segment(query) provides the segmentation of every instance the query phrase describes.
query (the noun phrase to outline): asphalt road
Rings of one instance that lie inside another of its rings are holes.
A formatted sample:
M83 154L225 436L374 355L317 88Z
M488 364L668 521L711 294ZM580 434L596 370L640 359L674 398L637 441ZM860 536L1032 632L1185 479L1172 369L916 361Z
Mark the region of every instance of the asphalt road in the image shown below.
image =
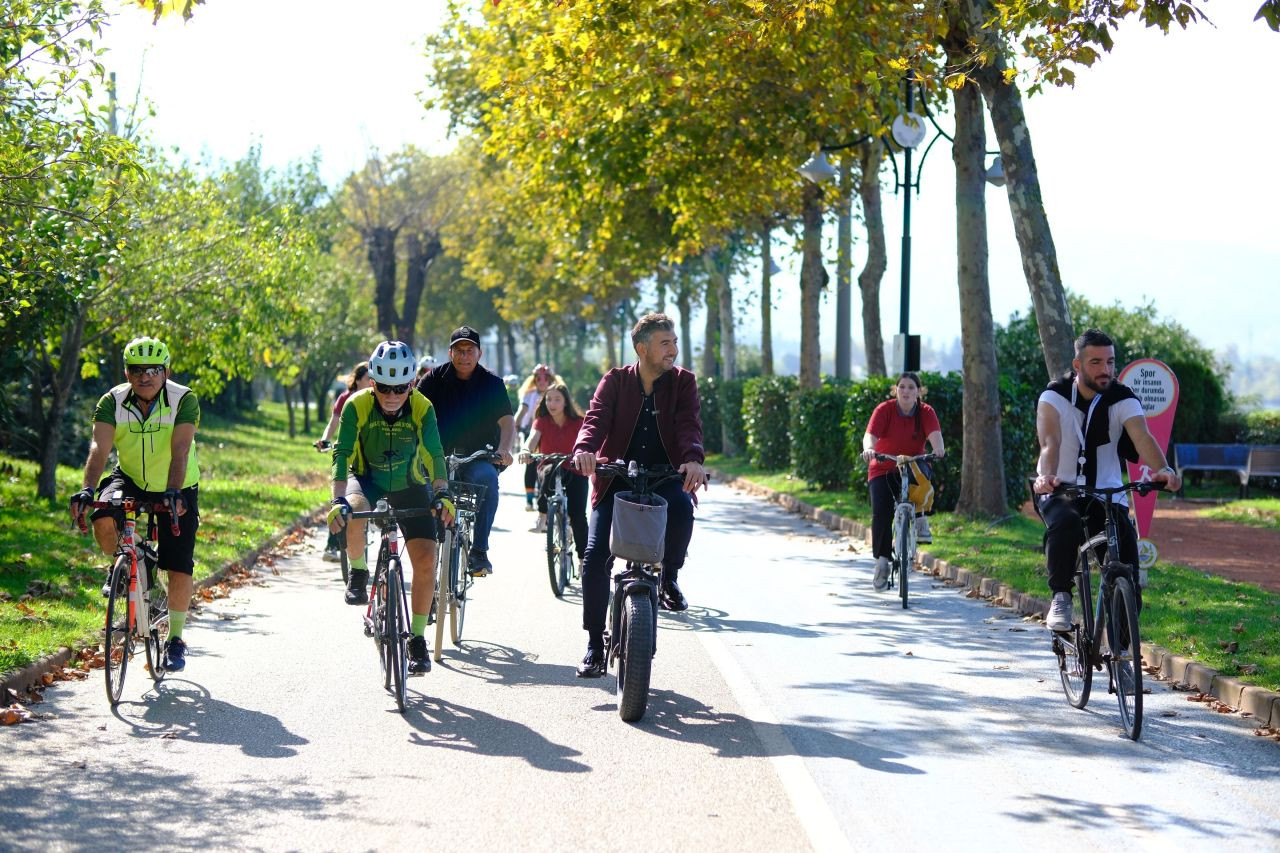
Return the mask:
M683 586L693 606L685 615L663 614L649 712L637 726L618 719L611 678L579 681L572 671L584 648L576 589L559 602L550 595L542 554L509 472L491 551L497 572L477 583L461 650L447 645L443 662L410 684L410 709L401 717L383 689L372 643L359 632L359 609L343 605L336 566L319 561L320 532L255 585L209 605L188 624L188 670L153 688L137 660L115 714L105 702L101 675L48 690L39 721L0 729L0 849L49 850L222 847L260 850L433 849L450 850L627 850L982 849L1016 844L1073 852L1090 843L1165 850L1204 843L1280 850L1280 745L1254 735L1239 715L1218 715L1154 683L1141 742L1123 740L1114 704L1103 689L1083 712L1064 704L1043 628L916 575L912 610L870 590L871 561L844 539L722 486L704 496Z

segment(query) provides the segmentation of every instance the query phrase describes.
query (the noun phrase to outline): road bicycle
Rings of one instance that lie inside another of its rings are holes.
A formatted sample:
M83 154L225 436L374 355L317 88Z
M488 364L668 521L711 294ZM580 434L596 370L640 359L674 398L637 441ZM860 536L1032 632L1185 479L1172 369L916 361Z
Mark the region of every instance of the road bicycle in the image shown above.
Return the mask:
M364 617L364 633L374 640L384 679L384 688L392 692L399 712L403 713L406 701L405 686L408 675L407 643L411 634L409 605L404 583L401 556L402 536L398 526L400 520L433 514L433 509L428 507L398 509L391 507L383 496L372 510L344 513L350 519L367 519L380 530L381 542L373 575L373 590Z
M130 497L115 497L107 500L94 500L87 505L94 509L120 509L124 515L124 526L120 534L109 577L104 633L104 663L106 694L112 708L118 704L130 661L140 645L145 651L148 669L154 682L159 682L165 675L163 652L169 629L167 593L157 576L157 553L153 544L157 539L157 515L169 514L172 533L179 536L180 528L176 517L165 502L142 502ZM138 539L137 520L144 513L147 517L146 538ZM78 520L81 533L89 531L83 514Z
M548 574L553 594L559 599L571 581L579 580L581 566L575 559L574 544L569 523L567 499L558 467L573 457L569 454L530 454L529 458L542 469L546 470L545 476L554 478L554 489L547 499L546 524L546 551Z
M616 687L619 715L624 721L635 722L644 715L647 705L653 658L656 654L658 595L662 580L661 543L624 543L619 535L620 509L619 497L624 496L627 503L650 510L661 509L651 526L665 525L665 500L653 492L658 486L671 480L682 480L684 475L670 466L655 466L647 469L636 462L597 464L597 472L622 478L630 484L632 490L615 495L614 514L610 540L611 562L617 559L625 560L625 567L613 573L614 588L604 640L607 665L617 666ZM648 559L631 559L648 550ZM640 545L639 549L623 548L623 544Z
M877 460L892 463L897 466L900 483L900 495L895 505L891 531L892 556L890 560L890 570L887 589L893 589L897 583L903 609L908 609L909 574L915 563L917 551L916 506L909 498L909 490L911 483L910 464L928 462L935 459L933 452L912 456L895 456L876 452L873 457Z
M1089 488L1078 485L1062 485L1054 493L1104 503L1104 529L1091 537L1082 513L1082 537L1085 541L1079 546L1075 582L1075 594L1080 604L1079 617L1068 632L1054 632L1052 643L1065 696L1072 708L1083 709L1089 700L1094 670L1108 672L1108 691L1116 696L1125 735L1136 741L1140 738L1143 714L1142 664L1137 591L1137 568L1121 561L1119 551L1115 503L1110 499L1115 495L1132 492L1142 495L1164 488L1160 483L1137 482L1114 488ZM1092 577L1095 573L1098 578L1096 605L1091 596Z
M455 503L454 523L445 531L431 619L436 623L434 657L437 662L441 661L444 632L444 620L447 613L449 619L451 640L454 646L461 646L466 610L473 578L468 565L472 543L471 534L477 515L482 506L486 490L484 486L457 480L458 471L464 466L476 460L485 459L497 463L502 459L489 446L466 456L452 454L446 457L449 487Z

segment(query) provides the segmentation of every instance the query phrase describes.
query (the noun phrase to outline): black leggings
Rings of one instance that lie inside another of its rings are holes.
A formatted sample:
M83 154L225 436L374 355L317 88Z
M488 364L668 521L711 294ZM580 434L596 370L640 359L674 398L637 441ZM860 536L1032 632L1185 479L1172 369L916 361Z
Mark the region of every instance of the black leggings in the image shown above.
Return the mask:
M588 524L586 511L589 482L586 477L562 468L557 468L558 474L564 484L569 522L573 532L575 549L579 559L584 557L588 534ZM537 508L540 513L547 513L547 498L554 492L554 478L545 474L541 479L537 501Z

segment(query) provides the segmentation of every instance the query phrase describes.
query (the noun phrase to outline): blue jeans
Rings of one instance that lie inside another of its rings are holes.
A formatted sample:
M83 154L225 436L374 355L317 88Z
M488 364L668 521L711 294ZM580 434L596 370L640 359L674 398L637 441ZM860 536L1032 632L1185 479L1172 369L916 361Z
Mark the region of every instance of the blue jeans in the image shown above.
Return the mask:
M480 458L458 469L457 480L485 487L485 497L479 508L472 534L472 545L475 550L487 552L489 545L489 535L496 515L498 503L498 473L496 467L489 461Z
M591 512L585 555L582 566L583 626L593 640L603 635L608 610L610 569L614 559L608 547L614 507L613 494L622 488L616 487L611 489ZM683 482L678 480L665 482L653 491L667 501L667 522L663 571L663 582L674 582L685 560L688 546L692 535L694 516L691 496L683 490Z

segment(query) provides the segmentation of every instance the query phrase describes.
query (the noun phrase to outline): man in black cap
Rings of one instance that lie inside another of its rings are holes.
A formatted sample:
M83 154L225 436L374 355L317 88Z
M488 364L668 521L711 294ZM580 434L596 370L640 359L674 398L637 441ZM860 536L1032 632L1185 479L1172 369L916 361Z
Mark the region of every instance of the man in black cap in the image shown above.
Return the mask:
M426 372L418 382L418 390L429 399L435 409L443 447L446 454L469 455L488 446L498 453L505 467L513 462L510 452L514 430L513 411L502 379L479 364L482 353L479 332L464 324L450 335L449 360ZM477 514L468 569L473 576L484 576L492 572L492 565L487 555L489 534L496 514L498 498L498 469L489 460L479 459L458 470L458 480L485 487L485 498Z

